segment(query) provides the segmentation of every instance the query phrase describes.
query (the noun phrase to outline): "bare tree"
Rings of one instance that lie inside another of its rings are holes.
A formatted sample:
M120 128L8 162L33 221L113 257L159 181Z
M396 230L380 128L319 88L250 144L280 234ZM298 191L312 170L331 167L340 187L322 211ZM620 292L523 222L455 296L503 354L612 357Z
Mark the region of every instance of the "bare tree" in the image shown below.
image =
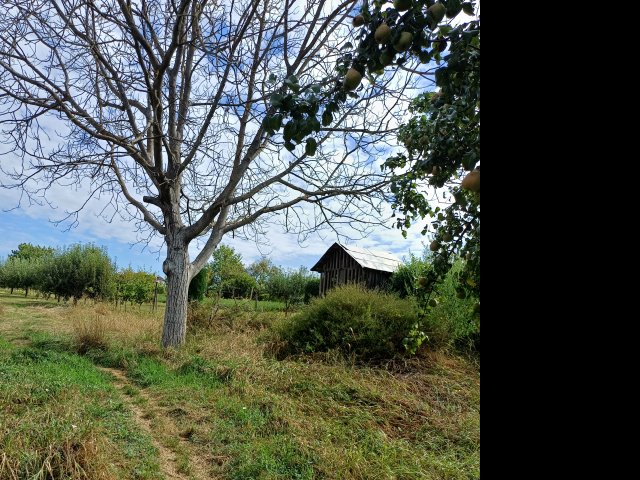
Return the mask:
M277 118L274 94L290 91L309 96L342 87L336 69L350 36L350 17L357 1L297 0L14 0L0 5L0 137L5 146L0 151L5 187L19 188L30 201L41 202L53 185L68 182L90 186L88 197L108 198L113 212L135 217L139 225L163 236L167 251L163 269L169 282L162 345L175 346L184 343L189 280L201 270L225 234L232 232L247 235L259 232L261 222L281 219L289 229L303 233L339 222L374 222L387 180L373 158L397 123L390 106L402 100L402 88L390 89L392 76L339 106L306 148L296 148L279 132L283 118ZM204 245L194 260L189 259L188 244L200 237ZM54 120L64 125L63 138L56 138L49 127ZM299 113L298 122L315 119L316 112ZM80 210L69 213L72 223Z

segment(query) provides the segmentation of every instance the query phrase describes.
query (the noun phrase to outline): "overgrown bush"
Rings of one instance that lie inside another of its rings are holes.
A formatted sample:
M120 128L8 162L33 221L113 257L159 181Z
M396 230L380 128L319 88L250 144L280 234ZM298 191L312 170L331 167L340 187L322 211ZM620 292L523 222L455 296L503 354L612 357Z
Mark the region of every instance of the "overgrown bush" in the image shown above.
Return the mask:
M189 301L197 301L199 302L203 300L208 287L209 279L209 269L206 265L191 281L189 286L188 293L188 297Z
M73 325L73 339L76 350L83 355L92 350L99 350L106 351L109 345L106 333L106 328L102 319L98 318L80 320Z
M152 302L153 296L156 283L156 276L152 273L141 271L135 271L130 267L119 272L116 276L116 294L119 301L135 303L141 305L146 302Z
M187 324L189 328L208 328L212 327L220 307L212 301L206 301L206 300L202 302L194 301L189 303L187 313Z
M480 343L480 320L478 299L467 295L465 291L461 289L459 276L465 267L465 262L461 259L457 260L444 278L430 290L425 289L423 283L429 272L433 270L432 261L432 254L426 250L422 258L412 255L409 261L403 265L392 275L389 289L404 298L413 298L421 309L421 324L429 338L429 344L435 348L454 348L461 351L479 351Z
M418 320L415 304L409 300L404 300L392 294L368 290L352 284L331 290L325 298L313 300L305 310L275 327L277 336L276 342L280 345L278 356L282 357L291 354L322 352L336 349L346 355L352 355L361 360L374 360L390 358L407 352L407 339L417 338Z
M458 273L462 271L465 265L458 261L447 274L444 279L437 287L425 314L423 324L432 345L440 347L452 347L461 351L480 351L480 327L479 304L476 298L465 296L461 298L459 287Z
M420 295L420 280L431 267L430 263L430 259L425 252L423 259L412 254L409 260L398 268L391 277L389 284L389 290L398 294L401 298L416 297Z

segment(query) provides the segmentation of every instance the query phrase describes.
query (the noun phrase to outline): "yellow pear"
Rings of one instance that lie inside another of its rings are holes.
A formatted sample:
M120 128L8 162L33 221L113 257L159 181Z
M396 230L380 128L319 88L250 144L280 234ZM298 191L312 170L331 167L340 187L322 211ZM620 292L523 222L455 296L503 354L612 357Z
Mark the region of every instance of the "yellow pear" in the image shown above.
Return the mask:
M461 183L461 188L472 191L476 193L480 192L480 170L474 170L465 177Z
M347 73L344 80L343 87L348 91L352 91L356 89L360 84L362 80L362 75L357 69L351 68Z
M404 52L408 50L411 46L413 42L413 34L409 32L402 32L400 36L393 46L396 51L400 52Z
M376 30L374 35L375 41L379 44L384 44L388 42L391 37L392 32L390 27L387 24L383 23Z
M357 15L353 20L353 26L356 27L360 27L364 25L365 23L365 19L363 15Z
M437 24L438 23L444 18L446 12L446 8L445 5L440 2L437 3L428 8L428 11L431 15Z

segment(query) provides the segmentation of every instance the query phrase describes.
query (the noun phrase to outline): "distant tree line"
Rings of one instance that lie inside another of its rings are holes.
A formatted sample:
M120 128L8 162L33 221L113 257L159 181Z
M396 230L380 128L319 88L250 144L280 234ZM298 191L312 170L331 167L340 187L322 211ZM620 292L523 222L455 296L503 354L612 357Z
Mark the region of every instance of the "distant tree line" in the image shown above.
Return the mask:
M22 243L0 265L0 287L24 290L26 296L32 289L47 297L54 296L60 300L71 300L75 303L82 298L139 304L152 302L156 286L156 276L152 273L134 270L129 267L119 271L104 248L91 244L78 244L58 249ZM263 300L273 300L283 302L286 308L307 302L319 293L319 278L305 268L287 269L274 265L270 259L263 258L245 267L241 256L230 247L222 245L215 250L210 263L190 282L189 299L198 302L206 297ZM160 285L160 293L164 293L164 285Z
M14 289L23 289L26 297L30 290L35 290L45 297L55 296L58 300L71 300L75 303L82 298L141 304L151 302L156 285L156 276L152 273L141 271L134 271L130 267L119 271L105 249L92 244L77 244L66 248L56 249L23 243L19 245L17 250L13 250L6 260L0 263L0 287L9 288L13 294Z
M297 304L307 303L311 298L318 295L320 282L319 277L303 267L296 269L287 269L274 265L270 259L264 257L248 266L244 265L241 255L232 248L221 244L213 253L212 259L204 269L192 280L189 291L189 299L198 301L207 297L265 300L273 300L283 302L286 309Z

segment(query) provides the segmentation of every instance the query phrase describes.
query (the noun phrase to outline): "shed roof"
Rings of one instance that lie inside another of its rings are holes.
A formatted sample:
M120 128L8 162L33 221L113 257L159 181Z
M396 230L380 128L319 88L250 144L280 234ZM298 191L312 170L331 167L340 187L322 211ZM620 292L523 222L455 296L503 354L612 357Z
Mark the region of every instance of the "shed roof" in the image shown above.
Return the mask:
M327 251L311 270L318 272L324 263L328 260L331 255L337 248L341 248L357 262L361 267L374 270L386 272L394 272L402 263L397 257L390 253L343 245L335 242Z

